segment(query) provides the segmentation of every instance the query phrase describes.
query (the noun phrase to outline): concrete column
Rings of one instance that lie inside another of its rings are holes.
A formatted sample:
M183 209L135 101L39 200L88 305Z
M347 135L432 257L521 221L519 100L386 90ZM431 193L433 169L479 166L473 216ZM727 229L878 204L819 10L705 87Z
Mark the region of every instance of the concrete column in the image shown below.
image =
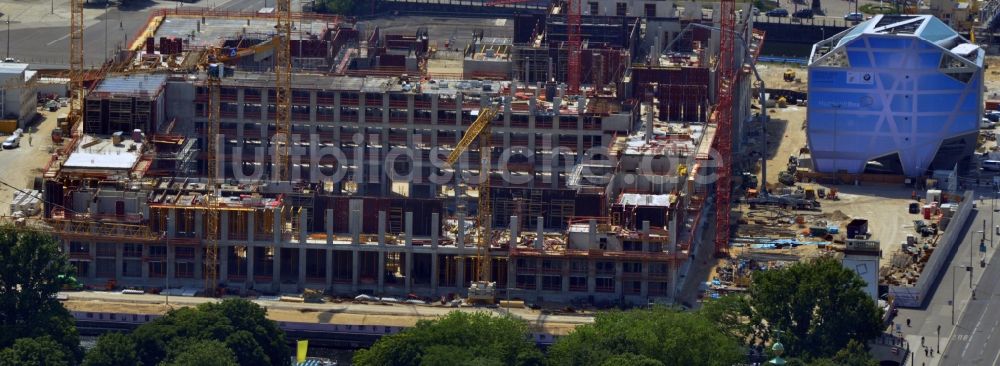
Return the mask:
M272 286L279 286L281 282L281 272L280 272L282 256L281 255L281 251L279 246L271 245L269 247L273 248L272 275Z
M357 292L359 284L359 251L355 248L352 252L352 292Z
M593 260L588 260L587 272L587 293L593 295L596 291L596 265L597 261Z
M536 294L542 291L543 281L543 268L542 264L543 260L542 258L535 258L536 264L536 274L534 275L536 284L535 289Z
M465 212L460 210L458 213L457 218L456 245L457 248L465 248L465 228L466 224L465 219Z
M317 94L314 90L309 93L310 116L310 122L311 120L314 124L317 120L317 106L318 108L317 99Z
M306 276L307 250L305 246L301 246L298 250L298 275L297 282L299 287L303 287L306 281Z
M333 209L326 209L325 219L326 245L332 245L333 239L333 229L334 225L333 214Z
M175 253L176 247L167 245L167 249L166 264L166 274L167 278L172 279L176 278L175 267L176 261L176 257ZM198 251L196 249L196 254Z
M309 231L307 227L307 208L301 208L299 215L299 225L298 223L299 231L299 242L303 244L307 243L308 233Z
M386 246L386 216L387 216L385 211L378 211L378 246Z
M433 294L437 295L438 290L439 286L439 275L440 277L439 268L439 258L438 254L435 250L431 255L431 288Z
M206 230L204 216L204 211L199 210L195 212L195 237L202 241L204 237L205 239L205 234Z
M332 262L333 258L333 251L330 247L324 250L325 254L325 288L329 289L332 288L333 270L333 266Z
M220 283L228 283L228 255L231 250L232 246L228 244L220 244L218 256L220 265L218 273L218 279Z
M248 243L253 243L255 240L255 230L256 232L255 216L253 212L249 212L246 216L247 216L247 239Z
M678 238L677 226L678 214L672 214L668 224L668 231L669 241L667 249L671 254L676 253L677 238Z
M168 222L167 223L167 237L172 238L176 237L176 221L177 219L176 214L176 210L177 209L173 208L168 209L167 218Z
M650 263L643 262L642 265L641 271L640 292L640 296L644 297L648 296L648 281L649 269Z
M204 253L200 248L196 248L194 252L194 269L193 273L195 279L199 279L203 277L203 273ZM168 250L168 253L171 253L173 251ZM169 258L167 262L170 262Z
M538 216L536 219L536 238L534 244L535 249L542 249L544 241L544 217Z
M255 248L252 244L248 243L246 250L247 273L246 280L245 279L247 288L252 288L255 282L254 275L255 277ZM252 214L248 216L253 217ZM251 233L253 230L251 227Z
M432 248L436 249L439 244L440 217L439 213L432 213L431 218L431 244Z
M123 276L123 243L115 243L115 276L116 280L120 280Z
M381 251L377 251L378 256L377 279L377 288L379 293L384 293L385 267L385 252Z
M95 242L91 242L86 245L88 245L88 253L90 260L86 277L91 279L96 278L97 257L96 256L97 251L96 247L99 244Z
M509 243L509 247L512 248L516 247L519 234L520 225L519 221L519 217L513 214L510 218L510 234L511 232Z
M570 271L571 261L567 259L562 261L563 262L561 266L560 271L562 279L561 288L561 292L565 293L569 291L570 280Z
M407 211L404 215L405 244L406 247L411 248L408 250L412 250L413 232L413 212Z
M644 219L642 222L642 241L641 248L642 252L648 252L649 250L650 221Z
M510 289L514 288L516 284L516 275L517 277L516 268L516 262L513 258L509 258L507 262L508 269L507 274L507 291L511 291Z
M405 266L404 270L405 280L404 287L406 292L409 293L411 290L413 280L412 278L413 254L412 250L405 251Z
M139 272L141 276L143 281L149 280L149 264L145 263L139 262ZM87 277L94 278L94 271L96 266L90 266L90 271ZM93 251L94 249L94 243L90 243L90 250ZM166 265L169 267L174 264L168 262ZM149 248L143 248L143 250L149 250ZM91 252L91 258L93 258L93 252Z
M228 242L229 238L229 212L223 210L218 212L220 220L219 221L220 226L219 229L220 241L224 243Z
M271 211L273 216L272 225L273 236L272 240L274 244L278 244L282 242L282 215L281 210L277 209Z
M461 289L465 287L465 280L464 276L465 272L465 258L463 255L459 255L457 261L455 265L456 274L455 279L456 287Z
M592 218L588 220L588 242L592 245L598 242L597 237L597 224L596 219Z
M623 273L623 266L621 262L614 262L615 274L613 282L615 286L615 295L619 297L623 296L623 283L622 279Z

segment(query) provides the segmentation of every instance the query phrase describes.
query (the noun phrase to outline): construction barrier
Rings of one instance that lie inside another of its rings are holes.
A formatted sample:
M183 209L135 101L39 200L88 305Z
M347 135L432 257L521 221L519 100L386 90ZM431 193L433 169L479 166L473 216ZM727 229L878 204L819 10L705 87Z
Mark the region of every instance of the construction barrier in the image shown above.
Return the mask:
M907 308L921 308L927 300L927 293L942 273L942 269L946 270L947 258L963 239L963 230L970 217L974 200L973 191L966 191L957 211L939 239L937 246L926 263L919 277L915 286L889 286L889 295L895 297L895 306Z
M14 119L5 119L0 121L0 132L6 134L10 134L14 132L18 127L18 121Z

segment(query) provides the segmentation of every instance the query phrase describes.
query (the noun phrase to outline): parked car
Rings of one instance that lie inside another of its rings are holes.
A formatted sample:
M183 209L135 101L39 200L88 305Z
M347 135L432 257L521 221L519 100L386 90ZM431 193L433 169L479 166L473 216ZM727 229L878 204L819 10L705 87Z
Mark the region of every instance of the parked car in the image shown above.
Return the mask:
M5 149L13 149L19 147L20 135L14 135L7 137L5 140L2 144L2 148Z
M863 20L864 20L864 16L862 13L856 12L851 12L853 13L849 13L844 16L844 20L854 22L859 22Z
M981 120L980 129L991 129L995 127L996 123L991 121L987 118L982 118Z
M984 115L984 117L992 122L1000 122L1000 111L987 111Z
M777 9L773 9L766 12L766 16L771 17L787 17L789 14L787 10L785 9L779 8L775 8Z
M810 9L800 9L793 14L793 17L797 18L808 19L812 19L814 15L813 11Z

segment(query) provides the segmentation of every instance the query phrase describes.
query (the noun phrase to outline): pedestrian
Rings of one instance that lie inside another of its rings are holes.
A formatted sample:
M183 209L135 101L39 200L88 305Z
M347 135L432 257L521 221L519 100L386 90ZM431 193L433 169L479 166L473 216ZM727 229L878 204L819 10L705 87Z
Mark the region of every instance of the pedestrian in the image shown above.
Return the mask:
M921 345L923 346L925 342L925 337L923 336L921 336Z
M910 318L907 318L906 321L907 327L910 327L911 326L911 322Z
M924 347L925 357L929 357L929 352L927 347Z

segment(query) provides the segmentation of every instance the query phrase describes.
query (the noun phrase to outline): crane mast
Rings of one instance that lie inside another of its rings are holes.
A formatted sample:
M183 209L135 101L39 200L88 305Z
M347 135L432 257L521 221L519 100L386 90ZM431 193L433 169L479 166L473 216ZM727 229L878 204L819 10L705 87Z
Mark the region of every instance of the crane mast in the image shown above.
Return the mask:
M567 0L567 10L568 56L567 78L568 88L568 92L572 95L578 95L580 92L581 74L580 70L581 56L581 17L580 0Z
M217 187L218 165L217 151L218 147L220 115L220 90L221 78L224 72L224 64L210 64L207 73L206 86L208 90L208 120L205 131L206 141L205 147L206 155L206 198L204 203L206 207L205 214L206 231L204 240L205 250L205 284L206 292L211 296L215 295L218 282L218 237L219 225Z
M716 232L714 243L715 255L721 257L728 256L730 232L731 186L732 141L733 101L734 58L733 50L735 37L735 0L722 0L720 4L720 40L719 55L717 63L717 87L718 103L714 114L717 127L715 141L715 148L722 160L718 164L716 188Z
M276 78L275 91L276 124L274 164L275 168L271 179L278 181L290 181L289 151L291 142L291 85L292 69L290 47L291 27L291 11L290 0L277 0L276 5L277 18L275 43L275 74Z
M491 262L489 250L492 231L490 191L491 189L490 174L492 149L490 125L499 112L497 106L491 105L480 110L478 117L466 132L445 161L447 167L452 167L473 142L478 138L480 151L480 180L478 185L477 242L476 266L474 279L468 293L469 302L477 302L492 303L495 299L495 284L491 281Z
M71 92L70 111L68 115L68 128L72 128L76 121L82 120L82 116L84 92L83 80L84 76L84 54L83 41L84 19L83 10L84 0L70 0L71 9L70 30L70 66Z

